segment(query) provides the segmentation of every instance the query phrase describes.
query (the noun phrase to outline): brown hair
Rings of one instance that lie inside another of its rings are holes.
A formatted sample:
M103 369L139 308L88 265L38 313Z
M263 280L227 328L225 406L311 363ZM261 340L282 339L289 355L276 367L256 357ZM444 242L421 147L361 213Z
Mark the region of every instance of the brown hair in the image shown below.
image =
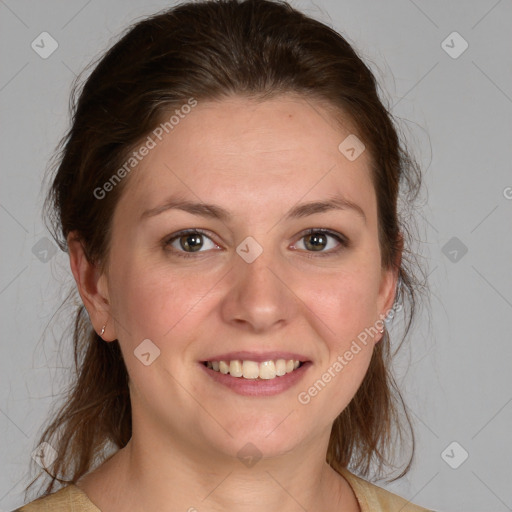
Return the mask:
M128 179L124 179L99 201L93 192L107 182L138 145L169 113L192 98L200 102L239 95L260 100L291 92L332 107L339 119L349 119L372 156L372 177L377 199L382 266L396 268L399 278L397 301L401 303L406 321L402 344L411 326L421 285L411 270L418 259L405 246L400 260L401 240L408 241L410 233L399 215L397 204L400 194L408 205L418 196L421 180L419 169L400 141L393 117L379 99L375 77L347 41L334 30L292 8L288 3L263 0L225 0L185 3L156 14L128 27L125 34L102 56L78 95L78 80L72 85L72 125L59 145L56 168L44 211L61 250L67 251L66 236L77 230L89 260L103 266L108 256L112 214ZM51 480L44 492L52 492L56 480L62 483L75 482L101 460L108 445L118 449L124 447L131 437L131 410L127 373L118 342L104 343L93 330L83 304L78 306L74 323L74 358L76 374L64 397L65 402L39 439L49 443L58 453L49 473ZM409 470L414 452L414 437L410 420L390 370L392 356L388 331L375 347L368 372L352 401L334 422L326 459L333 468L348 467L366 477L374 463L380 472L385 464L391 466L394 442L403 447L404 434L411 433L410 456L399 478Z

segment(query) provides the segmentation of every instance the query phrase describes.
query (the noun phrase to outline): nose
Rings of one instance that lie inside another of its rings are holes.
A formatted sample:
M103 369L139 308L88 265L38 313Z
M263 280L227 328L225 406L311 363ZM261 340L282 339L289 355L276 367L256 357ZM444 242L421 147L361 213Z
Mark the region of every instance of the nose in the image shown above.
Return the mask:
M290 288L290 283L286 283L285 272L280 268L277 258L272 258L271 251L265 250L250 264L236 254L232 270L228 276L229 283L228 290L222 305L222 313L224 321L233 325L239 329L241 328L254 333L260 333L273 331L282 327L290 322L296 310L296 300Z

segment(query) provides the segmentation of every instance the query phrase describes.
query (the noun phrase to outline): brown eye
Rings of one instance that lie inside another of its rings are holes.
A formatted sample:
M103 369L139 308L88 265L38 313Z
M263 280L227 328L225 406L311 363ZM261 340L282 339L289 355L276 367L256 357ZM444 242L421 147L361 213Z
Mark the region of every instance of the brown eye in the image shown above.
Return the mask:
M323 233L314 233L303 238L306 240L304 244L308 250L317 251L321 251L328 243L328 237Z
M193 229L182 231L165 240L164 243L164 248L171 248L171 251L178 256L187 257L191 257L191 254L206 252L199 250L205 247L205 241L209 241L212 247L206 247L207 249L219 247L205 234L201 230Z
M341 250L349 246L349 243L347 238L339 234L323 229L310 229L302 236L301 240L306 252L317 252L319 256L326 256L336 254ZM332 239L336 242L331 242L330 239Z
M196 234L189 234L179 237L179 244L182 249L186 251L190 249L194 252L198 251L201 247L203 243L202 239L203 235L198 233Z

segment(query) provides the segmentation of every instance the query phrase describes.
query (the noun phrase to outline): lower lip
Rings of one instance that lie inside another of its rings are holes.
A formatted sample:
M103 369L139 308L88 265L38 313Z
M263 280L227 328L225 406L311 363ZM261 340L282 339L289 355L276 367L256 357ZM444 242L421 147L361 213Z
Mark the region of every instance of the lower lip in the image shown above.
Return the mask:
M308 370L312 363L308 361L304 363L298 368L282 376L278 376L273 379L246 379L242 377L233 377L228 374L224 374L206 367L203 363L198 363L204 372L216 382L229 388L240 395L249 396L271 396L279 394L289 389L300 381Z

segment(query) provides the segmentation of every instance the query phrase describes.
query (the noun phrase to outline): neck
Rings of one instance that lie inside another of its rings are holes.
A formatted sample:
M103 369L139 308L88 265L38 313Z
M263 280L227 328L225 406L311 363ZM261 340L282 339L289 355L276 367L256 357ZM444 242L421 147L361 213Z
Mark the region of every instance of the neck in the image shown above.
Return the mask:
M126 447L120 450L89 477L85 477L79 485L103 512L157 510L164 511L179 510L191 512L236 510L240 512L260 512L264 510L278 510L282 512L295 512L301 509L310 511L321 510L325 512L360 511L356 498L346 480L330 467L321 454L326 453L324 443L313 443L301 445L299 450L276 457L260 459L249 467L237 459L218 456L211 458L204 456L204 451L187 451L178 443L171 447L153 440L140 441L135 434Z

